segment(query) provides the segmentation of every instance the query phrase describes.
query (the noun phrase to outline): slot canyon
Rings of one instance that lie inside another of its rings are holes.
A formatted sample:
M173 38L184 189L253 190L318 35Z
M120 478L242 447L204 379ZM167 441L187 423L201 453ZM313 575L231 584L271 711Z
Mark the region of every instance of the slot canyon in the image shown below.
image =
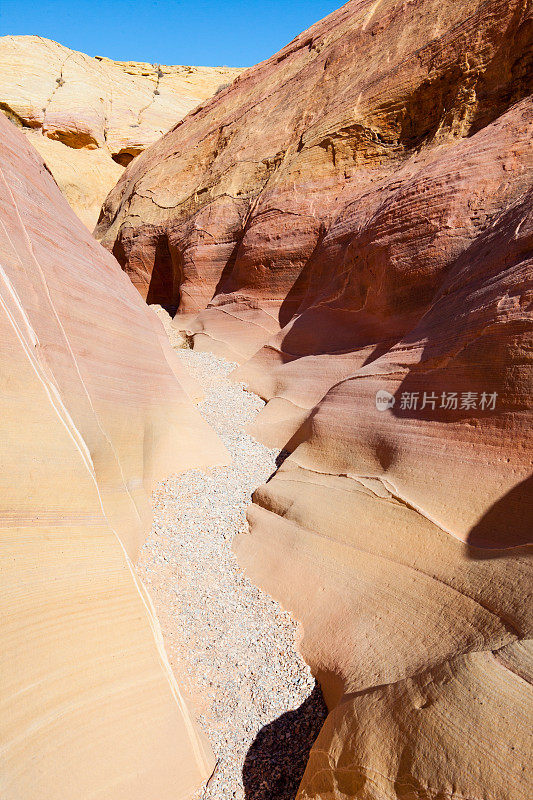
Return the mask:
M531 799L533 642L532 589L533 9L527 0L350 0L266 60L248 68L169 66L89 56L39 36L0 36L0 208L1 600L0 799L11 800L519 800Z

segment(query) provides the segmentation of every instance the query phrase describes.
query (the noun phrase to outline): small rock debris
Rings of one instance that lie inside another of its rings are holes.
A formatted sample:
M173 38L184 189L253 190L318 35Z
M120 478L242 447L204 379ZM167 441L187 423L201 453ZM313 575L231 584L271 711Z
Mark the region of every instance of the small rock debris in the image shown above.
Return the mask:
M220 436L233 458L233 464L203 472L194 469L161 482L154 495L154 520L151 534L143 548L137 570L153 595L170 661L205 733L211 742L217 761L216 769L194 800L294 800L310 750L327 714L323 698L309 669L295 648L299 626L274 600L249 582L230 549L234 534L247 531L246 512L253 491L274 473L280 461L280 452L260 444L244 431L263 406L264 401L227 379L235 365L213 355L175 347L175 352L203 388L207 398L199 405L200 412Z

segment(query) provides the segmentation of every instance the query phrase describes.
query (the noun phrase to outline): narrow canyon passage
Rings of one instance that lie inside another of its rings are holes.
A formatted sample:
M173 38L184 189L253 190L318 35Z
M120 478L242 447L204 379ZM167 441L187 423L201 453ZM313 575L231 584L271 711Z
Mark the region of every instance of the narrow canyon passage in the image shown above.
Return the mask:
M247 528L245 512L253 491L275 471L279 451L266 448L243 431L265 403L226 378L235 365L212 355L179 348L175 351L193 376L199 381L207 397L198 407L232 454L233 462L229 467L214 468L207 474L195 469L161 482L154 496L154 525L140 556L138 571L153 596L170 662L215 752L217 766L207 785L200 790L197 800L294 800L310 749L326 717L326 707L308 667L296 651L297 624L274 600L248 582L231 551L233 535Z

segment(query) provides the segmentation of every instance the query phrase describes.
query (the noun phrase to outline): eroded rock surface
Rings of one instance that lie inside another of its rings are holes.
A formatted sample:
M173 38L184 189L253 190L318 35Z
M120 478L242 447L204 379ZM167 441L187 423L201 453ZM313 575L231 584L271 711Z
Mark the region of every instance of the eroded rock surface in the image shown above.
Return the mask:
M93 58L38 36L5 36L0 39L0 110L21 128L44 159L70 204L85 224L92 230L97 221L103 201L122 173L124 167L139 153L165 133L192 109L234 79L242 70L223 67L172 66L134 62L119 62L106 58Z
M209 746L197 730L169 667L150 599L131 566L152 516L146 496L155 480L178 470L227 463L226 449L198 413L176 379L182 371L156 317L147 309L112 256L99 246L66 203L40 157L18 130L0 117L0 438L2 522L0 535L2 583L0 669L2 692L0 719L0 795L7 800L56 800L103 797L115 800L188 798L214 766Z
M106 201L98 232L146 299L178 310L173 324L194 337L194 348L213 350L242 364L234 375L268 401L251 431L269 446L293 451L271 480L256 491L248 516L252 533L239 538L236 552L253 578L305 624L301 650L322 684L331 712L311 757L300 791L301 800L428 798L526 800L533 792L528 772L531 701L531 567L527 549L532 529L531 353L533 121L530 6L526 1L352 0L264 63L246 72L132 163Z

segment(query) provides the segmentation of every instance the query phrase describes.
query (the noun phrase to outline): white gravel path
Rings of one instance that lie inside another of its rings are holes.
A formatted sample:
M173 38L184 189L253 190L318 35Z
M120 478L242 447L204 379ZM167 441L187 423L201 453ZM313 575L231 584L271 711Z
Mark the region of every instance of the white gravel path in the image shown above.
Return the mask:
M231 541L237 532L247 530L245 512L253 491L275 471L279 451L267 449L243 431L265 403L226 378L235 365L209 354L178 348L176 352L207 394L198 409L219 434L234 459L232 466L212 469L208 474L195 470L165 480L154 494L154 522L152 532L142 551L138 572L153 594L171 663L198 713L199 722L209 738L218 761L213 776L197 796L203 800L294 800L312 742L317 736L326 714L324 703L307 666L296 651L297 625L279 605L247 580L231 551Z

